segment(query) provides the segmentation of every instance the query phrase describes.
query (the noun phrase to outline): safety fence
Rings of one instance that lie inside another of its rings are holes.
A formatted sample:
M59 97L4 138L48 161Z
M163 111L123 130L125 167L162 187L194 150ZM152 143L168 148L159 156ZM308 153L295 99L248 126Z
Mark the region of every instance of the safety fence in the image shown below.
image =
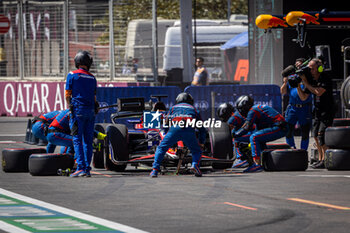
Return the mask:
M90 70L100 81L150 82L171 85L180 83L182 78L174 74L171 70L182 69L181 58L181 36L178 30L166 40L166 36L170 28L179 29L179 15L175 9L179 9L178 1L158 1L159 5L157 25L157 46L155 47L152 16L152 1L124 0L94 0L90 1L48 0L6 0L0 2L0 14L8 18L10 22L10 28L8 32L0 35L0 79L29 80L40 78L44 80L57 81L64 80L68 72L74 68L74 56L80 50L89 50L95 60ZM196 18L198 28L196 36L193 56L200 56L204 58L210 81L214 82L233 81L227 79L223 70L224 58L220 46L235 35L230 28L218 35L213 34L216 29L229 27L226 19L211 20ZM177 54L166 54L166 49L173 49ZM176 60L176 66L165 66L172 60ZM228 23L236 26L242 22L233 20ZM157 69L159 79L155 74ZM219 3L223 1L215 0Z
M151 37L147 37L144 46L138 47L139 55L137 62L133 61L133 54L129 55L130 51L134 51L134 44L126 44L127 33L135 33L135 27L128 32L128 7L137 4L137 0L103 1L78 2L65 0L54 1L33 0L29 1L8 0L0 2L0 14L6 16L10 22L10 28L8 32L0 36L0 48L2 48L0 63L0 77L10 77L23 80L39 77L54 80L63 80L70 70L74 69L74 56L80 50L89 50L95 59L91 71L98 79L117 80L135 80L143 78L142 71L152 72L152 66L145 67L143 63L152 59L152 42ZM144 5L144 9L152 9L152 1L148 5ZM152 20L149 13L144 15L144 19ZM133 69L137 65L138 73ZM21 13L22 17L18 17Z

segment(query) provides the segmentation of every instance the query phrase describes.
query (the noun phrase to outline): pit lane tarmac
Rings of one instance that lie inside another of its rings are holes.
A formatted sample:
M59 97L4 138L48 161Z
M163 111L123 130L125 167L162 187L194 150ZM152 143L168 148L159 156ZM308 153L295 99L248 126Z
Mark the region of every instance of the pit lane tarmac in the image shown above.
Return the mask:
M118 173L95 168L91 178L74 178L56 176L38 177L32 176L28 173L5 173L0 170L0 188L6 191L6 198L26 197L30 200L37 200L38 209L52 211L51 205L67 210L65 214L78 213L77 218L87 215L100 221L92 222L106 228L110 227L107 223L119 224L137 230L149 232L266 232L348 232L350 228L350 171L329 171L325 169L317 170L309 168L304 172L265 172L249 174L242 173L242 169L213 170L205 168L203 177L199 178L185 172L176 177L171 169L163 175L153 179L148 177L150 169L145 167L136 170L129 166L127 171ZM23 118L0 118L0 149L30 145L15 143L23 141L27 121ZM36 230L36 232L53 232L53 230ZM117 232L117 229L109 229L109 232ZM22 219L22 223L29 224ZM0 227L4 231L10 231Z

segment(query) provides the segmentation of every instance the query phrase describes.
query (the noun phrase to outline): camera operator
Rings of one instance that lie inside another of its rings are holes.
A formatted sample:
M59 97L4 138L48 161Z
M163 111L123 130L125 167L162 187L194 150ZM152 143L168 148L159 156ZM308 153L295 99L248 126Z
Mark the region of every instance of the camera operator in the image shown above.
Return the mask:
M325 152L327 148L325 144L325 132L326 128L332 125L335 113L333 96L332 91L332 84L331 80L323 71L322 60L315 58L309 62L308 67L305 71L300 74L302 81L306 88L305 90L299 90L298 92L301 99L304 99L308 97L310 93L313 95L314 111L313 134L318 151L319 155L319 162L311 166L314 168L325 168L324 163L324 158ZM313 79L314 83L310 84L309 80L307 78L307 72L309 72Z
M289 102L285 112L285 117L286 121L289 125L288 130L286 137L286 141L292 148L296 148L294 138L294 132L297 121L301 130L301 143L300 148L306 150L308 149L309 141L309 132L310 132L312 116L311 111L311 105L312 99L310 94L306 99L300 99L298 92L305 87L298 82L297 87L290 85L288 81L290 77L291 79L295 77L293 76L289 76L290 72L295 74L295 70L300 68L306 60L303 58L297 58L294 67L292 66L287 67L282 73L283 79L283 83L280 89L282 95L284 96L289 95Z

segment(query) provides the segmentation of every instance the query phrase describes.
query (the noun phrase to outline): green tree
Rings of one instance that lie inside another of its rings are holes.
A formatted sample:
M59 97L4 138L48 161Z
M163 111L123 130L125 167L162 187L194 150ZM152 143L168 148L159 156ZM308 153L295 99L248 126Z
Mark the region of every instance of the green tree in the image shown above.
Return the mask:
M114 29L116 33L115 42L116 45L125 45L127 27L129 22L136 19L152 19L152 0L124 0L122 1L116 1L114 9ZM194 7L193 5L192 12L194 18L201 19L223 19L227 18L227 0L191 0L195 6L196 11L194 11ZM172 0L157 0L157 13L159 18L168 19L180 19L180 9L179 11L180 4L179 0L176 1ZM248 0L231 0L231 14L248 14ZM108 43L109 36L108 35L108 26L106 32L97 39L102 44ZM99 24L108 25L108 13L105 18L95 21L95 24ZM194 12L197 14L194 17Z

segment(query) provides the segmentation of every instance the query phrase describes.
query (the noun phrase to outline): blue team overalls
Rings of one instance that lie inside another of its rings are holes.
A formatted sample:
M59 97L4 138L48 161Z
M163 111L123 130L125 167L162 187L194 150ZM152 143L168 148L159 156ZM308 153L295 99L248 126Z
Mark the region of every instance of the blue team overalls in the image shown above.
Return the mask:
M55 118L60 112L61 111L55 111L40 115L32 126L32 132L34 135L36 137L44 141L45 142L47 142L47 136L46 138L45 133L46 129L45 128L49 126ZM47 153L52 153L55 151L56 145L49 142L48 143L46 149Z
M228 123L232 129L231 133L232 133L233 136L236 132L236 131L240 129L246 120L247 119L243 116L241 114L239 111L235 111L235 113L229 118ZM239 159L241 158L242 154L240 150L237 145L240 142L249 142L249 137L250 139L251 132L248 132L248 133L240 137L236 138L234 138L234 147L236 155L236 158Z
M91 169L90 164L92 159L93 147L92 149L95 118L95 114L94 110L95 106L95 99L97 84L96 78L89 72L81 68L80 69L70 72L67 77L66 86L66 90L72 90L72 96L71 103L73 110L70 124L73 135L73 141L75 152L75 156L77 164L77 170L83 170L88 173ZM77 130L73 130L75 126Z
M206 136L206 131L204 127L199 128L199 143L196 136L195 129L190 127L184 128L177 126L172 126L169 130L160 144L157 148L155 155L155 159L153 164L153 168L159 170L165 154L169 148L179 141L183 141L183 142L190 150L192 154L192 166L197 165L199 166L199 163L201 155L201 149L199 144L204 144ZM190 120L192 119L201 120L200 115L192 105L185 103L181 103L173 106L169 111L167 117L168 119L172 119L173 121Z
M295 148L294 133L294 128L297 122L299 123L302 132L301 149L307 150L309 142L309 133L311 125L312 117L311 109L312 95L311 95L304 101L301 100L297 92L297 88L292 88L288 83L289 100L289 104L286 110L285 115L286 121L289 125L289 130L286 136L286 141L290 146ZM302 84L302 89L304 88Z
M74 152L73 148L73 144L72 137L70 134L69 119L70 121L70 113L68 109L63 111L58 115L56 117L49 126L48 129L48 133L47 138L48 142L53 144L56 145L62 146L61 151L61 153L72 153Z
M260 158L261 150L266 147L266 142L272 141L281 138L286 135L287 131L287 124L285 121L284 117L271 107L266 105L254 105L249 111L247 115L246 121L244 125L241 129L236 132L235 137L241 136L245 134L249 131L250 127L255 124L256 130L250 136L250 141L252 152L252 158Z

